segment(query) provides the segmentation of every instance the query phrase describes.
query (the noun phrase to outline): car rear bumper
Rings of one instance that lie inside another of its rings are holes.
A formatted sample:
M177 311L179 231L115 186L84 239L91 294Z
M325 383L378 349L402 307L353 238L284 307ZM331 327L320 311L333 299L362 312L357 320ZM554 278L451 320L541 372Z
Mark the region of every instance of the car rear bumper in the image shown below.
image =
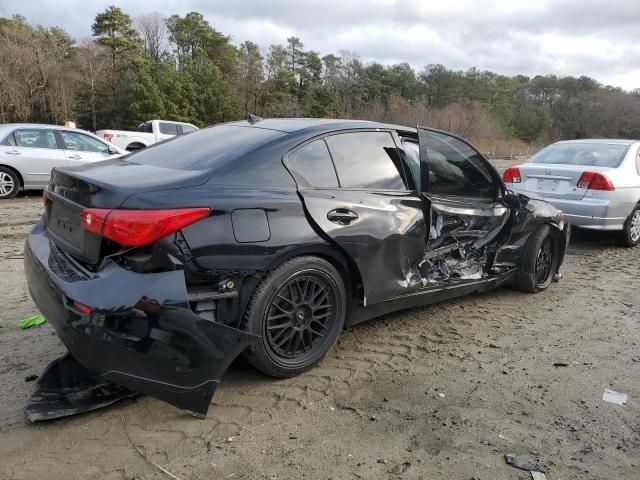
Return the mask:
M562 212L564 218L574 226L596 230L606 230L608 231L623 230L625 221L633 209L633 203L616 202L608 198L595 198L585 197L579 200L568 200L548 197L544 197L543 200L549 203ZM521 191L513 189L525 195L529 195L532 193L523 190Z
M212 396L228 365L257 337L229 326L201 318L190 309L183 270L142 274L128 271L108 259L97 274L86 273L51 243L41 221L28 237L25 247L25 269L30 293L35 303L51 324L74 358L84 367L99 374L103 378L137 392L147 394L200 415L205 415ZM74 301L92 307L91 314L83 314L72 305Z

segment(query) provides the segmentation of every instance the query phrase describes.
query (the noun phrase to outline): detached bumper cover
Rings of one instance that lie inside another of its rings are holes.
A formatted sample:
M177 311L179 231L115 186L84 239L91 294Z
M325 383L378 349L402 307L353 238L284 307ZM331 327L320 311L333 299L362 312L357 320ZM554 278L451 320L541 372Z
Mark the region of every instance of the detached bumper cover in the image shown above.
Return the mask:
M36 388L32 396L30 404L25 407L26 417L32 422L55 419L95 410L112 404L120 400L138 395L125 387L112 383L80 365L71 355L67 355L54 361L47 367L38 380Z
M39 223L28 237L25 247L25 269L31 296L75 359L85 368L96 373L103 379L139 393L147 394L199 415L205 415L216 388L229 364L258 337L229 326L203 319L195 314L189 307L183 270L142 274L129 271L108 260L97 274L89 274L78 268L50 242L43 224ZM88 316L73 308L73 300L93 308Z

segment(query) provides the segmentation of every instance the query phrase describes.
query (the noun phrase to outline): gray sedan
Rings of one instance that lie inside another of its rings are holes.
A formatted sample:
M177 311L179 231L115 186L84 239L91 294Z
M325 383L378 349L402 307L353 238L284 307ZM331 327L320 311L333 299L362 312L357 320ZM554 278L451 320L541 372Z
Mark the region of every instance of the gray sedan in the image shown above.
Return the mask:
M51 168L61 166L74 166L121 156L127 152L84 130L51 125L29 124L0 124L0 199L11 198L21 190L43 189L49 183Z
M562 211L565 217L574 226L596 230L619 231L624 245L634 246L640 243L640 140L589 139L557 142L543 149L525 163L505 170L503 178L508 188L516 192L541 197Z

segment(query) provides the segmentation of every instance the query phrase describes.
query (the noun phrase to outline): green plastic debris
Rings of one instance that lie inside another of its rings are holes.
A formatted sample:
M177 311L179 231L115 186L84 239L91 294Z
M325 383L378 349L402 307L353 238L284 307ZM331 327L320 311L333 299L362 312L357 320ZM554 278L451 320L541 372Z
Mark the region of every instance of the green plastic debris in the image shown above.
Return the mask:
M42 315L36 315L24 319L18 322L18 327L22 329L27 329L36 326L40 326L46 322L46 318Z

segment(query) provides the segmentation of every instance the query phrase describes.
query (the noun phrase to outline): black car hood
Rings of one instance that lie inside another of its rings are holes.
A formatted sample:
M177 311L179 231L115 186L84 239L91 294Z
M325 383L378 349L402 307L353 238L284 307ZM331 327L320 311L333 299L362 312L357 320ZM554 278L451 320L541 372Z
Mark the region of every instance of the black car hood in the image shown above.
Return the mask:
M212 173L208 170L184 170L167 168L137 163L120 159L86 164L81 166L68 168L57 168L53 170L50 188L64 197L84 206L108 208L114 208L120 206L132 194L169 189L192 187L200 185L206 182Z

